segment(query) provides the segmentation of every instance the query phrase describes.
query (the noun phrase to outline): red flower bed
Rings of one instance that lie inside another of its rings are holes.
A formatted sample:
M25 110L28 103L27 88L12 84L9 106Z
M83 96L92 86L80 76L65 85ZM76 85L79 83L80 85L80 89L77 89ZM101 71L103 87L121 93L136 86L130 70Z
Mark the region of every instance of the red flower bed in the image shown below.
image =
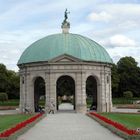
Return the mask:
M94 116L108 124L111 125L116 128L130 135L136 135L137 134L136 130L132 130L127 128L123 125L117 122L115 122L105 117L94 112L92 112L88 113Z
M19 123L13 127L8 129L9 130L3 131L5 132L0 133L0 138L3 137L8 137L17 131L21 129L27 125L35 121L35 120L43 115L41 112L40 114L38 114L20 123Z

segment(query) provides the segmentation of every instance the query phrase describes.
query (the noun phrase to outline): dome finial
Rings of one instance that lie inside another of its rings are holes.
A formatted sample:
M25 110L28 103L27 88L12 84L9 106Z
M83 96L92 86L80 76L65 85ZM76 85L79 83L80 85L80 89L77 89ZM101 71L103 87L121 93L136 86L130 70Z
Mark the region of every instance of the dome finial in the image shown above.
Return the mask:
M71 12L68 12L67 7L64 13L64 19L61 26L62 30L62 33L69 33L70 25L71 24L67 21L68 17L68 14Z

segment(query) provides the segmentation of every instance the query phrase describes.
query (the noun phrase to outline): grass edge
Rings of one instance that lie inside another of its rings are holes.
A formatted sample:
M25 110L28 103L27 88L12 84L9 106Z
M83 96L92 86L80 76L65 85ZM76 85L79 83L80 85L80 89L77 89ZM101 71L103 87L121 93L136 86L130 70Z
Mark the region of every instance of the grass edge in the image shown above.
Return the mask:
M88 113L86 115L91 118L93 119L103 126L108 129L112 132L120 137L125 139L126 140L140 140L140 136L136 135L134 135L132 136L125 133L110 125L106 123L94 116Z

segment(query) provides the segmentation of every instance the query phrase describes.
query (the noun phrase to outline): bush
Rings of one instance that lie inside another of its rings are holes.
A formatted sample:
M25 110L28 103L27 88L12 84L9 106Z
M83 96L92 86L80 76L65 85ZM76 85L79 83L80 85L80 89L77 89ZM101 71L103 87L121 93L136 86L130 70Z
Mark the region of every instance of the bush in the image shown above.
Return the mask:
M8 100L8 97L7 93L0 93L0 101L3 102Z
M130 91L125 91L124 93L123 91L123 96L126 98L132 98L133 97L133 93Z

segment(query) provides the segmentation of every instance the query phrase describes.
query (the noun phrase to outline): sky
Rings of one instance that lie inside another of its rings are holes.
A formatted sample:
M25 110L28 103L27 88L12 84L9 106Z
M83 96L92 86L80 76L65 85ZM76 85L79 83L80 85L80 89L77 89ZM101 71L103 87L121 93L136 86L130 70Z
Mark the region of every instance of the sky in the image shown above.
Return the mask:
M110 55L115 63L122 57L127 56L132 56L137 62L140 67L140 0L0 0L0 63L5 64L7 68L13 70L18 71L17 62L24 50L30 45L34 42L48 35L56 33L61 33L61 25L64 18L64 12L66 8L71 12L68 16L68 20L71 26L70 31L72 33L80 34L84 36L88 37L102 45L107 51Z

